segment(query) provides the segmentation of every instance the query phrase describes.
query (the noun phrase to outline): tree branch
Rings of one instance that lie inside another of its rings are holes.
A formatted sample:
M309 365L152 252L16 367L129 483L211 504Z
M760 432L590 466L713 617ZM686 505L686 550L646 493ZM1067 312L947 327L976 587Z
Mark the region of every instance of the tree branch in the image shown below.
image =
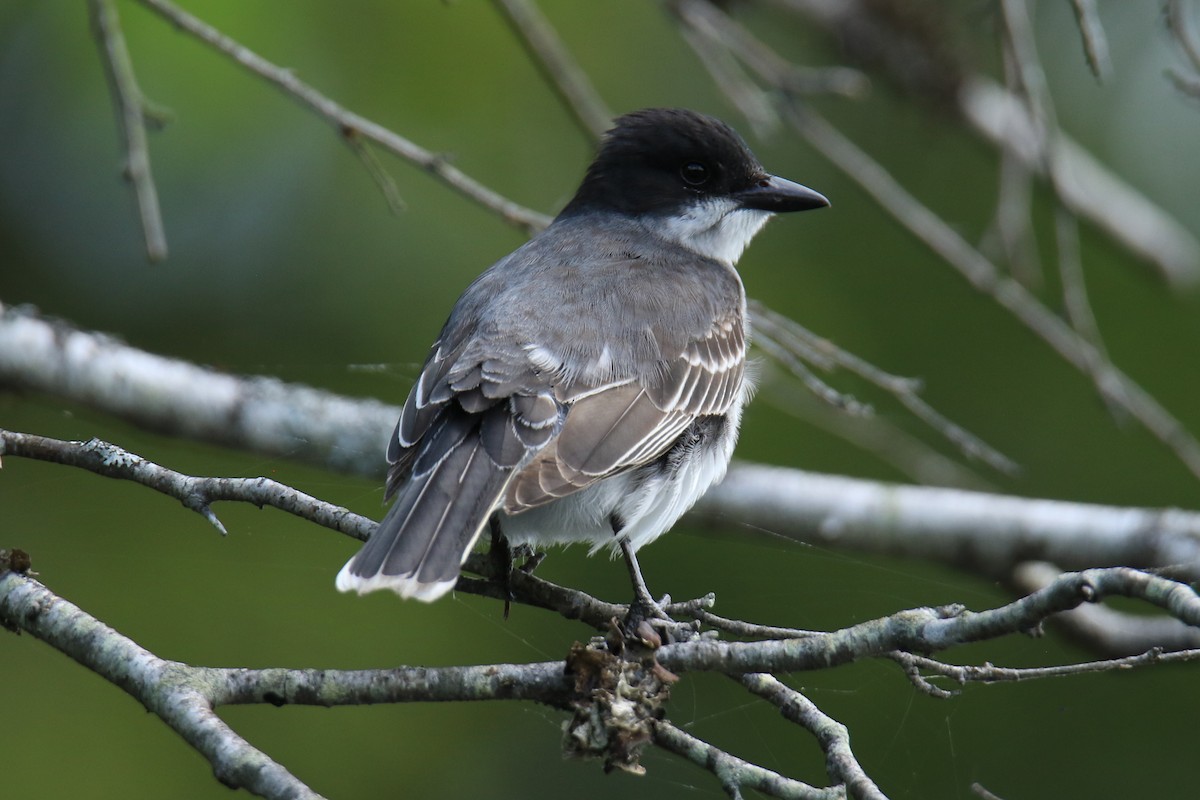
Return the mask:
M141 4L172 23L179 29L226 56L237 64L264 79L327 120L344 137L361 137L372 141L405 160L424 169L462 195L497 214L505 221L532 233L549 225L548 216L519 205L480 183L450 164L445 157L431 152L379 124L347 110L295 76L294 72L273 64L211 26L166 0L139 0Z
M1106 358L1100 349L1050 310L1018 282L1003 275L995 265L957 231L909 192L879 163L813 109L788 92L784 85L772 86L780 92L781 114L821 155L859 185L881 207L978 290L1008 312L1055 351L1059 357L1091 379L1103 400L1126 411L1166 446L1196 477L1200 479L1200 442L1148 392ZM1025 147L1013 151L1030 161L1029 171L1050 175L1052 186L1066 206L1081 213L1065 186L1076 177L1058 169L1073 157L1057 144L1062 132L1047 127L1046 120L1006 92L1012 115L1026 123L1017 138L1025 137ZM1183 262L1190 278L1200 280L1200 244L1159 210L1146 203L1130 190L1102 194L1106 207L1110 197L1116 196L1118 206L1146 213L1121 215L1119 225L1105 226L1113 234L1153 224L1157 233L1149 239L1157 245L1174 233L1174 240L1191 247ZM739 33L728 37L742 61L760 70L759 77L767 83L778 79L778 69L770 68L761 53L771 51L723 12L712 9L709 21ZM788 7L807 13L845 34L846 16L860 15L870 21L871 12L857 2L838 4L835 12L826 4L818 6L808 0L790 0ZM924 87L929 91L956 97L961 115L973 121L968 92L978 92L984 82L955 74L948 79L954 90L949 93L943 80ZM1067 291L1073 307L1085 320L1088 315L1078 284ZM876 35L867 38L873 48L889 37ZM885 52L886 60L897 61L896 53ZM1016 147L1005 138L1001 147ZM1094 168L1088 175L1108 174ZM1012 120L1006 115L1002 124L1009 126ZM1075 276L1067 263L1067 278ZM1121 241L1136 252L1130 240ZM1008 5L1024 8L1014 0Z
M818 741L826 757L827 768L831 776L845 785L848 795L859 800L886 800L885 795L867 775L850 748L849 732L845 726L827 715L801 693L787 686L772 675L761 673L743 675L741 681L750 691L777 706L784 717L808 730Z
M899 651L888 655L903 667L910 680L924 693L943 699L956 694L933 685L923 672L948 679L960 685L972 682L984 683L1015 682L1104 672L1121 671L1164 663L1181 663L1200 660L1200 649L1165 652L1160 648L1153 648L1139 654L1119 658L1045 667L1025 668L1010 668L997 666L989 663L981 666L949 664L927 657Z
M598 625L607 614L614 636L573 648L564 671L560 663L372 671L201 668L162 660L17 571L0 572L0 625L41 638L135 696L210 760L220 781L269 797L318 797L315 793L229 728L212 711L217 704L250 703L333 705L386 702L523 699L574 710L567 737L570 751L604 758L605 764L639 772L638 751L650 739L695 761L701 756L731 796L739 798L741 785L779 792L782 797L827 797L823 792L746 763L657 722L675 672L714 671L741 677L747 688L777 704L785 715L813 732L825 753L829 773L857 798L884 798L850 751L846 729L771 676L746 673L819 669L881 655L904 662L911 680L928 685L904 654L934 652L960 644L1036 629L1050 615L1119 594L1157 605L1188 626L1200 626L1200 597L1184 584L1124 567L1060 575L1033 594L999 608L974 613L957 606L913 609L830 633L771 628L718 618L707 611L713 598L669 606L743 635L780 635L775 640L727 642L695 634L646 654L617 632L616 619L625 609L517 572L510 583L513 598L522 600L531 585L545 592L536 603ZM132 479L182 499L190 507L204 510L219 492L223 498L267 502L302 516L314 515L332 528L367 528L372 524L274 483L185 477L102 442L70 443L0 431L2 452L56 461L112 476ZM26 572L29 560L6 558L4 566Z
M734 756L681 730L667 721L658 721L654 727L653 735L655 744L713 773L727 794L735 800L742 799L741 788L750 788L773 797L791 800L843 800L847 796L841 787L818 788L783 776Z
M117 111L119 126L124 139L125 157L123 175L131 184L139 211L147 257L152 262L166 260L168 249L156 188L152 173L145 123L147 114L145 100L138 85L114 0L89 0L88 8Z
M746 642L728 642L704 639L665 645L658 652L658 661L672 671L703 670L735 675L753 672L786 672L833 667L850 662L887 655L896 650L926 653L935 652L959 645L1037 629L1051 615L1112 596L1134 597L1161 608L1187 625L1200 628L1200 598L1188 585L1129 568L1109 568L1062 574L1046 587L1004 606L975 613L958 606L913 609L832 632L793 639Z
M216 715L202 688L202 670L159 658L30 578L11 572L0 572L0 623L13 630L22 630L54 647L133 696L211 762L216 778L231 788L242 788L264 797L315 800L321 797L284 768L248 743Z
M1175 509L1128 508L1017 497L949 489L894 485L762 465L734 464L725 480L697 504L692 519L726 527L731 521L799 540L946 563L1006 581L1016 563L1035 558L1070 569L1109 565L1156 567L1180 563L1185 575L1200 576L1200 513ZM400 409L371 400L356 400L265 377L238 377L138 350L107 336L84 332L18 308L0 306L0 385L46 393L133 421L142 427L290 459L310 461L345 473L382 475L384 460L373 456L394 427Z
M572 54L535 4L527 0L495 0L495 4L521 43L532 58L549 86L556 92L583 132L591 141L596 142L610 126L613 115Z
M1200 576L1200 513L1180 510L1107 506L1018 497L953 489L893 485L764 465L739 464L697 504L694 515L714 525L732 522L798 540L868 552L907 556L955 566L992 578L1007 579L1018 562L1035 558L1070 568L1110 565L1147 566L1180 565L1183 576Z
M202 515L223 535L228 532L209 506L214 502L225 500L248 502L260 507L270 506L301 517L364 542L376 526L375 522L345 509L323 501L268 478L224 478L188 476L161 466L112 444L94 438L86 442L70 442L0 429L0 455L13 455L78 467L107 477L130 480L178 499L185 507Z

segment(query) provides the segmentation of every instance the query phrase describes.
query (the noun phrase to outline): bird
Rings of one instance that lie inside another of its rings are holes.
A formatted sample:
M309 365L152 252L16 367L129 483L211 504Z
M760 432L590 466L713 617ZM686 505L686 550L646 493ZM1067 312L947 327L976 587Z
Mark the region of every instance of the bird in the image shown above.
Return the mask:
M745 290L734 264L772 215L827 207L830 201L812 189L768 173L735 130L717 118L687 109L649 108L619 116L604 137L577 191L548 227L478 276L458 299L425 361L388 442L385 499L395 498L379 525L335 578L338 590L365 593L388 588L403 597L432 602L450 591L483 529L495 526L512 547L580 543L626 556L638 598L650 600L634 552L667 531L727 471L751 383L747 376L748 321Z

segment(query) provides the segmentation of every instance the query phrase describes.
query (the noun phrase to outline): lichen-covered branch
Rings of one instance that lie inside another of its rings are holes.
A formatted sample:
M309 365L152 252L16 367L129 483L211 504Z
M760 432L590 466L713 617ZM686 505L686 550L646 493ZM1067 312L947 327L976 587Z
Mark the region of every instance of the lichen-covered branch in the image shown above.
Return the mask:
M321 463L336 470L355 473L383 474L383 445L398 416L399 408L370 400L352 399L263 376L236 376L141 350L105 334L82 331L64 322L45 318L30 310L0 304L0 385L48 394L132 421L143 428L176 436L232 446L281 457Z
M0 429L0 456L11 455L53 462L80 468L111 478L130 480L176 498L187 508L201 514L223 534L227 531L210 507L213 502L231 500L251 503L260 507L271 506L364 541L374 529L376 522L338 506L323 501L268 478L225 478L189 476L161 466L115 445L96 439L85 442L70 442Z
M666 721L659 721L654 728L654 743L664 749L674 753L713 773L729 796L735 800L740 800L742 788L753 789L767 795L788 800L843 800L846 796L842 786L820 788L791 779L739 758L685 732Z
M849 731L843 724L828 716L800 692L790 688L773 675L761 673L742 675L742 683L753 693L776 705L786 719L800 725L813 734L826 756L827 770L833 778L843 783L849 796L861 800L886 800L885 795L866 773L851 749Z
M249 744L214 713L212 702L205 694L197 668L160 658L33 580L10 571L0 573L0 626L29 633L59 650L136 698L211 762L216 778L232 788L243 788L263 797L317 800L319 796L286 769Z
M971 682L982 683L1014 682L1073 676L1101 672L1120 671L1166 663L1182 663L1200 660L1200 648L1167 652L1160 648L1153 648L1139 654L1117 658L1042 667L1014 668L999 666L990 663L982 665L961 665L945 663L932 658L900 651L888 655L903 668L914 685L926 694L945 699L956 693L931 684L930 677L944 678L961 686Z
M995 578L1007 579L1020 561L1039 559L1070 569L1109 565L1153 567L1180 563L1184 575L1200 575L1200 513L1186 510L1121 507L1024 498L960 490L896 485L763 465L735 464L722 484L710 491L693 512L692 520L723 526L731 520L792 538L863 551L911 556L949 564ZM130 420L143 427L183 437L212 441L281 458L311 461L335 470L380 476L384 470L381 449L399 416L399 408L372 400L354 399L265 377L231 375L136 349L105 335L87 332L24 309L0 305L0 384L48 394Z
M666 645L657 652L663 666L674 671L701 670L735 674L757 672L772 673L827 668L863 659L884 656L896 650L929 654L962 644L1033 631L1052 615L1112 596L1134 597L1156 606L1189 626L1200 627L1200 597L1188 585L1129 568L1106 568L1063 574L1040 590L998 608L975 612L956 606L911 609L835 631L793 639L744 642L731 642L703 639Z

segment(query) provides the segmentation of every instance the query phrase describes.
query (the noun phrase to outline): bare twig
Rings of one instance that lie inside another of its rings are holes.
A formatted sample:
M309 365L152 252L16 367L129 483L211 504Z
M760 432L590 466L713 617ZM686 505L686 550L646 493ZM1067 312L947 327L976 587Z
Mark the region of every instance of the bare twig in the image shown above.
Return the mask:
M979 666L950 664L927 657L904 652L896 652L888 655L903 667L911 680L924 692L942 698L955 694L933 686L922 673L948 679L958 684L1014 682L1106 672L1122 671L1165 663L1182 663L1200 660L1200 649L1165 652L1157 647L1138 654L1119 658L1045 667L1025 668L1000 667L989 663Z
M263 797L320 800L320 796L282 766L251 745L216 714L197 677L202 670L160 658L31 579L11 572L0 573L0 623L17 630L22 630L51 645L139 700L210 762L217 778L225 785L246 790Z
M772 675L760 673L742 675L742 683L753 693L776 705L785 718L803 727L814 735L824 752L829 774L844 784L848 795L859 800L886 800L886 796L866 774L850 747L849 732L845 726L827 715L801 693L787 686Z
M0 429L0 455L23 457L80 468L107 477L135 482L179 500L185 507L204 516L223 536L227 531L210 507L217 501L247 502L260 507L270 506L364 542L374 530L377 522L268 478L224 478L191 476L163 467L115 445L95 439L84 442L61 440ZM622 618L628 610L626 606L608 603L577 590L569 589L517 570L502 583L462 577L456 590L516 602L555 611L570 619L577 619L599 630L606 630L613 618ZM487 554L472 553L463 568L478 575L492 576L494 565ZM711 597L694 609L687 604L673 604L667 608L673 613L686 612L700 620L700 613L714 601Z
M789 379L771 380L769 371L763 378L763 384L756 397L841 439L891 465L901 474L916 483L931 486L966 488L984 491L995 490L994 485L957 459L943 454L916 436L894 423L889 415L852 416L815 398L809 392L797 392ZM762 338L756 336L756 344Z
M655 723L653 735L655 744L688 760L714 774L727 794L735 800L740 800L742 788L754 789L770 796L792 800L844 800L845 794L840 787L818 788L786 777L736 757L683 731L666 720Z
M995 794L978 782L972 782L969 787L971 792L982 800L1002 800L1004 799Z
M152 173L145 124L147 114L146 102L138 85L121 26L114 0L89 0L88 6L95 34L103 57L102 61L113 95L125 149L124 177L130 182L136 199L148 259L154 263L167 258L168 249L155 182Z
M696 55L718 88L734 105L749 122L756 135L762 138L769 138L780 126L780 119L767 93L755 84L728 48L719 40L717 31L706 23L703 16L695 13L708 7L706 2L689 2L686 0L669 5L684 23L680 28L680 34Z
M406 210L406 206L395 181L375 155L368 144L360 138L356 129L344 129L343 134L343 139L351 150L359 159L384 196L392 213L397 216Z
M1030 170L1008 151L1003 151L1000 158L996 205L992 221L982 237L980 245L981 251L1002 256L998 260L1007 264L1011 275L1029 289L1039 288L1043 282L1036 240L1031 218L1034 182Z
M1094 224L1131 253L1151 265L1162 279L1175 289L1186 289L1200 284L1200 244L1194 235L1153 202L1118 177L1064 133L1060 132L1048 144L1054 152L1050 163L1058 171L1057 180L1060 200L1076 214ZM1043 167L1027 108L1009 92L984 77L976 76L964 83L959 95L959 108L969 126L998 150L1008 150L1032 171L1041 176Z
M1025 0L1001 0L1006 46L1009 51L1014 95L1023 98L1028 109L1043 174L1048 175L1057 199L1064 195L1059 178L1062 173L1053 163L1057 153L1050 142L1060 134L1056 113L1034 38L1033 27ZM1112 367L1089 301L1080 254L1078 223L1074 216L1060 200L1055 207L1055 228L1058 251L1057 261L1067 319L1076 332L1092 346L1083 353L1088 362L1088 370L1094 381L1101 371ZM1127 403L1118 403L1101 391L1102 397L1114 412Z
M1196 476L1200 479L1200 442L1151 395L1118 368L1103 359L1093 346L1074 331L1018 283L1002 275L992 262L967 242L950 226L899 184L881 165L813 111L792 107L788 118L817 150L854 180L888 212L956 270L979 291L990 297L1045 342L1068 363L1092 379L1100 395L1118 404L1160 441Z
M998 471L1011 474L1017 471L1016 464L999 452L934 409L919 396L920 381L891 374L842 349L830 341L811 332L795 321L770 309L758 301L751 305L755 325L765 334L764 347L808 385L811 374L796 362L796 358L805 358L809 354L818 354L816 365L837 364L891 394L916 417L955 445L966 456L982 461ZM849 397L839 394L819 383L808 387L821 398L852 413L866 413L868 408ZM778 352L779 347L786 348L786 353Z
M374 122L347 110L296 77L294 73L268 61L206 23L186 12L167 0L139 0L142 4L174 24L180 29L230 58L236 63L273 84L327 120L343 137L352 133L375 142L387 150L424 169L464 196L499 215L502 219L531 233L542 229L550 222L548 217L509 200L454 167L442 156L427 150Z
M1112 68L1106 34L1100 19L1095 0L1071 0L1072 5L1083 42L1087 62L1094 76L1099 80L1106 80L1111 76Z
M1166 7L1167 28L1191 67L1193 75L1186 75L1175 69L1168 69L1167 73L1179 90L1194 97L1200 97L1200 44L1189 24L1183 0L1168 0Z
M94 439L84 442L72 442L0 429L0 455L11 455L58 463L84 469L108 477L133 481L177 499L187 508L201 514L224 536L227 531L210 507L212 502L232 500L251 503L260 507L269 506L300 516L317 524L365 541L376 526L375 522L338 506L323 501L268 478L222 478L189 476L161 466L109 443Z
M686 28L691 29L708 41L735 56L770 86L798 96L828 94L852 99L864 97L870 87L870 81L864 73L856 69L841 66L812 68L796 65L781 57L746 30L743 26L735 24L721 9L707 0L668 0L666 6ZM701 60L705 59L705 53L700 53Z
M552 26L532 0L495 0L497 6L549 84L558 94L585 134L595 142L608 129L613 115L572 54L566 47Z

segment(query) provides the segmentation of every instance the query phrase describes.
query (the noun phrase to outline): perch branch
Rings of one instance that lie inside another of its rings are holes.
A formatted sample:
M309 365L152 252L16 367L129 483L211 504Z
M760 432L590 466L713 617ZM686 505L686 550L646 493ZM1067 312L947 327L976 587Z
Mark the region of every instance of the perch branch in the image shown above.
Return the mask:
M715 525L744 525L803 541L950 563L993 578L1007 579L1018 560L1043 559L1069 569L1118 564L1152 567L1181 563L1185 575L1200 575L1200 512L1108 506L1023 498L957 490L895 485L752 464L735 464L724 482L708 493L694 511L691 519ZM380 476L385 462L374 454L393 428L400 409L370 400L356 400L269 378L233 376L138 350L110 337L84 332L24 309L0 306L0 385L45 393L130 420L143 427L183 437L213 441L282 458L308 460L339 471Z

